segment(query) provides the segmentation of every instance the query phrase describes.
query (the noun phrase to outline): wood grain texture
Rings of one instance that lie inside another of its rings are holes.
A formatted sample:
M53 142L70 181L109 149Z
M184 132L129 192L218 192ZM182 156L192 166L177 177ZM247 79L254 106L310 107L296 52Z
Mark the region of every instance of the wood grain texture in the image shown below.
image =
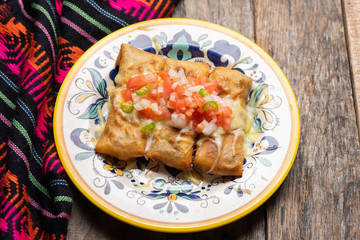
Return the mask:
M353 81L354 95L356 105L357 115L357 124L359 133L360 135L360 14L359 16L360 8L360 0L343 0L343 12L345 21L347 41L348 45L348 50L350 59L351 75Z
M360 239L359 230L359 205L360 201L359 188L359 145L352 94L349 65L346 45L343 20L340 1L288 1L256 0L254 4L255 18L255 32L257 43L267 51L283 69L293 87L298 101L302 122L300 144L296 160L290 173L281 187L271 200L267 202L267 235L269 239Z
M220 1L208 0L182 0L171 17L180 17L197 19L207 21L225 26L242 34L248 38L254 41L254 24L253 11L252 0L224 0Z
M74 196L74 205L69 227L68 239L174 239L192 239L196 240L229 239L360 239L360 202L359 137L357 132L351 75L354 79L354 86L358 88L359 42L356 38L359 25L357 18L359 0L298 0L294 1L276 0L182 0L175 10L173 17L193 18L221 24L234 30L257 42L261 47L271 55L287 75L297 97L301 118L301 137L298 153L291 171L281 187L264 205L246 217L225 226L207 231L189 234L170 234L153 232L133 227L115 219L98 209L91 203L72 185ZM357 89L356 99L360 97L360 91Z

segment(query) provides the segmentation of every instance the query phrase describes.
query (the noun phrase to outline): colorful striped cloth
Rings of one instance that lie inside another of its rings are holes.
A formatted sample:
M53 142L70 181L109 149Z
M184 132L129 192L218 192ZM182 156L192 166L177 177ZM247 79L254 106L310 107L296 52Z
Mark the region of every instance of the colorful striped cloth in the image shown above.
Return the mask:
M179 0L1 0L0 5L0 239L65 239L72 206L72 199L67 177L59 159L54 142L52 121L54 105L59 88L65 76L73 64L90 46L103 37L120 28L139 21L169 16Z

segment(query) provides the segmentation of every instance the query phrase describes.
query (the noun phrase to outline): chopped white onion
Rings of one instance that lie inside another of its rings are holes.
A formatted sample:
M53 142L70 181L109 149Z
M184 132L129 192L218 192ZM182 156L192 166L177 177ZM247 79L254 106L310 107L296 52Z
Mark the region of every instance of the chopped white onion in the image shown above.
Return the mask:
M166 100L164 98L160 98L159 103L161 104L159 105L165 106L166 104Z
M205 96L204 99L206 102L213 101L220 103L220 105L224 105L224 101L221 97L214 95L210 94L212 95Z
M197 86L190 87L186 89L187 91L194 92L198 92L202 89L204 89L206 88L201 85L197 85Z
M143 125L147 125L153 123L153 120L151 119L143 119L143 123L142 121Z
M158 93L163 93L164 91L162 86L159 86L158 89Z
M176 82L172 84L172 89L175 89L176 86L181 84L178 82Z
M152 110L156 112L159 111L157 103L155 103L155 102L151 104Z
M152 110L156 113L155 114L160 115L163 114L161 113L163 112L159 111L158 104L156 103L152 103L151 106Z
M134 102L139 102L141 98L135 93L135 92L131 94L133 101Z
M193 120L190 120L189 125L189 126L192 130L193 126Z
M170 78L179 78L178 74L175 70L171 69L170 69L168 73L169 73Z
M217 129L217 125L214 123L217 121L214 121L214 118L211 122L206 125L205 126L205 127L202 132L202 133L206 135L210 135L212 133Z
M139 111L145 109L139 104L141 103L137 103L133 105L136 110Z
M212 101L216 101L214 96L212 95L207 95L209 96L205 96L204 99L206 102Z
M151 102L150 101L146 99L142 99L139 103L143 108L144 109L148 108L150 106Z
M203 124L205 126L209 123L204 119L200 124Z
M176 92L175 94L174 92L170 94L170 96L169 100L171 101L175 101L176 99Z
M158 90L157 89L153 89L152 92L152 94L156 95L158 92Z
M184 71L183 68L180 68L178 72L178 74L180 79L180 83L183 84L187 84L188 82Z
M175 112L171 114L171 122L173 126L181 129L186 127L186 118L184 114L180 113L175 113Z
M190 103L194 101L195 100L191 97L187 97L187 99Z
M185 89L184 95L189 97L192 96L192 92L190 91L187 90L189 89Z

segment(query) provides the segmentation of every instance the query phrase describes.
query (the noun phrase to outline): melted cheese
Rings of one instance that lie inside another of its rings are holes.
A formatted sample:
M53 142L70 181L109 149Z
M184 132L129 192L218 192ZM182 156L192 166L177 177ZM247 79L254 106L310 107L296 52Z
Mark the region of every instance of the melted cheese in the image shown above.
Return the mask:
M232 130L242 128L246 134L250 129L251 127L251 120L248 114L248 110L247 108L243 108L240 103L240 101L239 99L235 101L232 108L233 114L232 116L231 127Z
M186 153L194 148L193 147L194 140L190 139L191 138L186 138L182 137L182 134L185 133L193 134L194 132L194 130L190 128L186 127L186 128L181 129L178 134L175 140L177 142L181 141L184 142L190 143L188 148L185 151Z
M240 136L243 137L245 136L244 130L240 128L238 129L237 129L233 131L234 135L234 137L233 141L232 146L233 155L236 155L236 144L237 140Z
M211 173L215 168L218 162L220 154L222 149L223 141L223 132L225 131L218 130L212 134L212 138L210 138L210 142L211 141L216 145L217 149L217 156L215 160L212 165L213 166L209 169L208 173ZM220 129L220 128L221 127L217 128Z
M145 150L145 153L149 150L152 144L154 136L153 132L152 131L147 138Z

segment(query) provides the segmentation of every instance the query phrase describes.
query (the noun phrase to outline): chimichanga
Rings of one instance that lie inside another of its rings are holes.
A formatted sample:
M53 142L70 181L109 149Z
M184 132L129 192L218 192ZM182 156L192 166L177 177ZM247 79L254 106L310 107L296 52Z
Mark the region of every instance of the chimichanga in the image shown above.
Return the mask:
M177 71L181 69L183 69L186 76L187 77L197 77L201 76L208 77L211 69L209 65L207 63L201 62L189 62L171 59L172 58L167 58L165 61L164 69L165 71L169 71L171 69Z
M193 167L191 166L192 162L193 148L195 141L195 131L182 131L166 124L162 124L156 128L148 140L148 145L149 149L146 149L145 155L151 159L155 162L161 162L168 166L173 167L180 170L189 170Z
M223 132L219 134L214 134L211 136L200 135L197 144L196 152L193 163L195 167L196 167L207 173L219 175L225 175L242 176L243 155L243 150L242 148L245 135L246 124L246 119L236 120L242 124L234 126L232 123L232 131L227 133ZM223 67L216 67L211 73L209 77L210 82L220 80L219 95L225 95L233 100L233 105L238 104L242 106L233 106L233 109L246 107L247 98L252 84L252 79L235 70L230 70ZM233 116L233 123L235 118L238 118L242 116ZM238 114L236 111L233 115Z
M238 129L233 132L229 133L225 133L214 136L209 137L202 135L197 141L197 146L196 153L194 159L194 166L206 173L225 176L233 176L240 177L242 174L243 157L243 152L242 148L245 135L243 129Z
M165 60L158 56L127 45L122 44L119 56L116 61L119 71L115 79L117 86L111 97L112 106L105 128L95 148L97 152L114 156L122 160L127 160L144 156L155 162L160 162L168 166L187 171L194 166L204 172L219 175L231 175L239 177L242 173L244 138L251 125L246 109L247 98L252 84L252 79L235 70L230 70L223 67L217 67L212 70L208 64L203 62L188 62L170 59ZM196 149L195 157L193 157L193 150L196 142Z
M141 121L129 121L124 115L121 111L120 107L121 97L121 88L117 88L119 89L115 89L112 95L112 106L103 132L95 147L96 152L105 154L113 156L121 160L131 160L144 155L146 144L146 135L140 131L141 125Z
M147 73L151 73L155 72L162 71L165 63L165 60L159 56L139 49L126 44L122 44L121 47L120 52L117 58L115 65L119 67L119 71L115 79L117 86L120 86L127 83L130 78L137 75L142 75Z
M160 128L156 128L152 134L151 144L146 150L145 155L156 162L161 162L168 166L176 168L180 170L191 170L193 148L196 136L194 130L182 131L172 126L162 124ZM164 70L171 70L178 71L182 68L186 77L201 77L199 76L209 77L210 67L208 64L200 62L193 63L183 61L175 60L168 58L165 62Z
M209 81L220 81L219 90L219 96L225 96L229 97L233 99L239 99L243 108L246 106L248 95L251 88L252 83L252 79L249 77L236 70L231 70L224 67L215 67L212 71L209 77Z
M95 148L96 152L107 154L116 157L121 160L128 160L144 156L146 144L146 135L140 131L142 126L141 121L129 121L129 118L121 111L120 106L121 102L124 102L121 92L126 86L128 80L134 76L148 73L157 72L162 70L165 62L162 58L156 55L149 53L126 44L122 44L116 63L119 68L119 71L115 79L117 86L112 95L112 106L103 132Z

